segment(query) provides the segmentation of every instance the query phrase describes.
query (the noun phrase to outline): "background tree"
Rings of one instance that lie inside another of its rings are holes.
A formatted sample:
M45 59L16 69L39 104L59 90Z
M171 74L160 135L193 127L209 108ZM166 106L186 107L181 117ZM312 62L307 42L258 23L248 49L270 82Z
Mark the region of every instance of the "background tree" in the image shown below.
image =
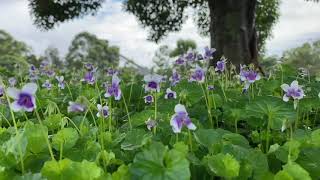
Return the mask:
M103 39L99 39L94 35L87 32L82 32L75 36L69 48L69 52L66 56L66 63L68 67L78 68L83 66L83 63L91 63L95 64L101 69L112 66L114 67L119 65L119 47L115 46L109 46L109 42Z
M152 59L153 63L155 64L157 69L160 72L158 73L162 73L162 71L168 68L169 68L170 62L170 58L169 53L170 55L170 50L168 46L166 45L162 45L157 49L153 58Z
M9 74L13 74L15 69L18 69L13 67L18 66L20 67L18 68L26 69L28 66L27 59L30 54L30 50L31 50L25 43L15 40L11 35L0 29L0 71L3 73Z
M29 0L29 6L31 10L31 13L34 18L34 23L39 27L43 29L49 29L53 28L57 24L59 24L66 21L70 19L79 18L89 14L94 14L101 6L104 0L51 0Z
M49 47L45 50L44 54L45 55L40 58L43 60L45 60L49 62L57 68L59 69L63 68L63 62L59 54L59 50L57 48L53 47Z
M190 7L194 8L197 15L195 19L201 33L210 35L211 45L217 49L216 59L210 62L212 64L224 54L230 61L236 65L243 63L247 64L250 63L258 64L257 60L258 56L258 49L262 51L266 40L271 34L271 30L279 16L279 0L155 0L151 1L147 0L124 0L124 9L130 13L134 14L143 26L149 29L149 39L157 42L170 32L181 30L183 24L186 20L186 10ZM92 0L82 1L70 0L66 1L60 0L29 0L31 10L37 25L46 29L52 28L54 24L95 12L101 7L102 0ZM308 0L311 1L319 1L317 0Z
M282 59L283 63L288 64L298 69L301 68L307 69L310 73L312 75L313 75L320 72L320 40L319 40L312 43L306 43L299 47L291 49L285 52L284 51L283 57Z
M187 53L188 50L193 50L197 48L196 42L193 40L189 39L183 40L184 39L179 39L176 43L176 48L170 52L170 57L174 57Z

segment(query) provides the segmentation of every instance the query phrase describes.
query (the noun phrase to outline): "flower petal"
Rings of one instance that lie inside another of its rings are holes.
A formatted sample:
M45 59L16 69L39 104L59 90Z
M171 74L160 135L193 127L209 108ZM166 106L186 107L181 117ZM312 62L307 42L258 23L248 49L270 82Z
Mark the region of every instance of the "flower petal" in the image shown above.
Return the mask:
M289 101L289 97L287 95L286 97L286 93L283 97L283 101L288 102Z
M281 87L283 91L287 92L290 87L288 84L282 84Z
M112 78L112 84L117 84L118 85L119 84L121 80L119 78L115 73Z
M144 77L144 81L147 82L151 81L152 80L152 76L149 74L150 75L145 75Z
M181 104L177 104L175 107L175 109L174 109L176 113L181 112L187 112L185 106Z
M115 96L115 100L117 100L117 101L121 99L121 90L119 88L118 93L118 94L119 95Z
M256 80L260 80L261 79L261 75L260 77L259 72L256 76Z
M111 96L111 94L107 92L103 95L107 98Z
M97 104L97 108L99 112L100 111L102 110L102 105L101 104Z
M9 87L7 90L7 92L8 96L14 99L18 99L19 97L19 93L21 92L17 89L12 87Z
M181 128L183 127L179 127L178 123L175 119L175 116L173 116L170 122L170 124L172 127L173 132L176 133L180 133L181 132Z
M296 80L294 80L291 84L290 86L293 88L297 89L298 87L299 89L298 81Z
M173 92L174 96L174 100L175 98L176 100L177 96L176 92Z
M186 124L187 128L191 130L195 130L196 128L196 127L190 120L190 123Z
M12 111L17 112L23 109L23 107L18 104L17 101L14 101L14 102L10 104L10 109L11 107Z
M37 90L37 84L33 83L28 83L24 85L21 91L24 92L32 94L35 94Z

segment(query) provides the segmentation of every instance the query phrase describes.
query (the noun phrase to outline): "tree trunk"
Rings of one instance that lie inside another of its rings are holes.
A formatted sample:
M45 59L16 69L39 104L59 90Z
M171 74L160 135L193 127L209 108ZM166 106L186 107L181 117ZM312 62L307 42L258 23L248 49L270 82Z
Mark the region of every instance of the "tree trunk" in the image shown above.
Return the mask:
M257 41L257 37L255 21L255 13L257 0L208 0L208 3L210 11L210 17L211 21L210 28L211 43L211 47L216 48L217 50L215 57L210 63L210 65L214 65L221 57L221 56L225 56L228 60L230 62L238 67L241 64L248 64L252 63L259 67L257 59L258 54Z

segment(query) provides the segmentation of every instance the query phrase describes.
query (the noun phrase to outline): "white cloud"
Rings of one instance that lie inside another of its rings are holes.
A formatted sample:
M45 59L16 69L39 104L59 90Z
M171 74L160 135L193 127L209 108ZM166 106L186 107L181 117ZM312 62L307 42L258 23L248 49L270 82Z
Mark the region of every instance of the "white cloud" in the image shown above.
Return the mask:
M309 41L320 40L320 25L319 21L320 13L320 3L307 2L304 0L283 0L280 9L281 15L279 21L276 25L273 31L274 36L267 43L268 54L276 54L280 55L284 50L298 46L303 43Z
M136 19L133 15L123 12L121 2L117 1L107 0L103 7L96 16L87 16L82 19L78 19L64 23L52 30L45 32L41 31L34 26L29 13L28 4L28 0L10 0L10 1L0 1L0 27L11 34L17 39L25 42L31 46L36 54L41 54L49 46L53 46L58 47L62 54L66 53L73 37L79 32L86 31L96 34L100 38L108 39L111 45L115 45L120 46L121 53L126 56L133 59L138 63L142 65L151 65L154 52L159 45L146 40L148 31L140 26ZM281 11L282 15L279 22L276 26L274 32L274 38L268 41L267 47L270 54L274 53L278 53L288 48L299 45L302 41L306 41L310 38L315 38L315 36L319 36L320 24L316 23L320 14L320 4L307 3L302 0L283 0L281 7ZM209 44L209 39L199 36L197 29L191 19L188 19L180 32L168 34L170 35L159 44L167 44L172 47L174 47L176 40L180 38L195 39L199 47L203 47Z

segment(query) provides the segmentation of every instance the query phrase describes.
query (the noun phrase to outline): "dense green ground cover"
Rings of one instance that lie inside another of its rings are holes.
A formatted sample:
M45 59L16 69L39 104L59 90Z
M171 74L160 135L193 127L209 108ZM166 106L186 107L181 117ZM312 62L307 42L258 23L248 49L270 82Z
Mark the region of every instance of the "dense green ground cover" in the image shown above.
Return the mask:
M195 59L191 63L186 56L181 63L177 60L172 77L171 70L167 70L166 76L148 75L144 77L123 72L100 71L88 64L76 72L56 70L43 62L40 67L30 66L30 71L9 80L3 75L0 85L0 179L56 180L123 179L163 179L229 179L316 179L320 177L320 132L319 128L320 84L312 77L297 72L288 67L277 64L267 75L260 78L253 67L245 67L240 73L228 63L220 62L215 69L211 68L205 71L199 67L206 67L206 61ZM291 84L295 79L299 84L290 87L282 84ZM64 75L64 79L56 77Z

